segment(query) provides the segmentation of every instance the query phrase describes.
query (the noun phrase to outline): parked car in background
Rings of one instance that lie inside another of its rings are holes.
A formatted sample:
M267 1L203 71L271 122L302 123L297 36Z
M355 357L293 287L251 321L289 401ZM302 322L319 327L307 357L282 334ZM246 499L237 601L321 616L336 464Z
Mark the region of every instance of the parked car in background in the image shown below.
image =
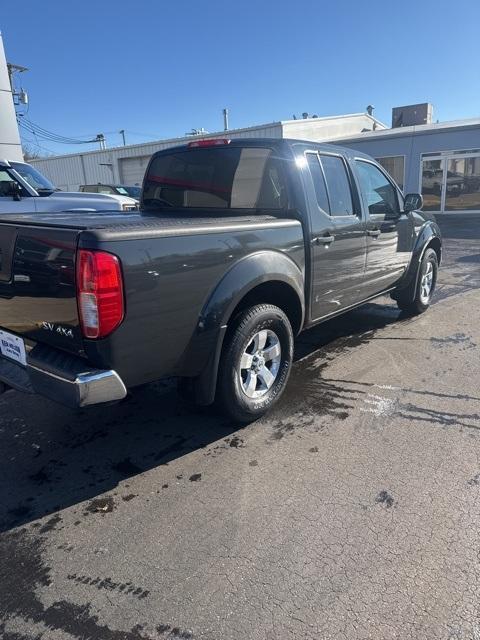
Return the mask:
M38 216L14 214L0 221L0 381L17 389L36 392L72 406L83 406L122 399L130 388L173 375L183 379L183 387L202 405L218 399L228 415L238 422L248 422L264 414L281 397L292 367L295 334L384 294L390 294L405 313L420 314L429 308L441 257L441 233L431 214L420 212L422 195L404 195L378 162L360 152L324 144L284 139L203 140L154 154L146 171L140 211L125 217L113 214L43 214Z
M58 189L44 176L28 163L0 160L0 215L7 213L36 213L60 211L68 212L121 211L131 211L137 209L137 204L134 199L127 197L114 197L106 195L71 192L63 192Z
M118 185L97 183L99 184L82 185L78 188L80 192L97 193L106 195L123 196L131 197L138 202L140 201L141 191L141 187L139 186Z

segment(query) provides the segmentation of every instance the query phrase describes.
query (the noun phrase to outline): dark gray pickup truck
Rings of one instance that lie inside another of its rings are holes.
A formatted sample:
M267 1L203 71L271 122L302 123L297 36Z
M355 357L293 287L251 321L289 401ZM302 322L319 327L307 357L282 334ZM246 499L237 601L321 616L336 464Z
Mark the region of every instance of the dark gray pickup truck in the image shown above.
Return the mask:
M292 364L294 336L304 329L388 292L403 310L412 314L424 312L430 304L441 256L441 236L434 219L421 212L421 196L412 193L404 197L389 175L371 158L348 149L296 140L241 139L194 141L188 145L159 152L152 157L144 181L140 212L129 214L85 214L65 213L5 215L0 220L0 387L34 392L76 407L121 400L129 389L165 377L178 376L199 404L210 404L217 398L230 416L241 423L256 419L277 401L286 385Z

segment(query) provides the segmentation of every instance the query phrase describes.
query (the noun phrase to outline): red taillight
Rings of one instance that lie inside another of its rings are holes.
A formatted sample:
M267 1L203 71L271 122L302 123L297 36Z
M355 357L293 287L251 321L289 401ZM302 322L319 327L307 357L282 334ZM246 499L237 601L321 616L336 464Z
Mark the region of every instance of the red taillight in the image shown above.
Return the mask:
M200 140L188 143L188 147L192 148L199 147L221 146L230 144L231 140L227 139L208 139L204 140Z
M77 254L77 299L80 319L83 335L87 338L102 338L107 336L122 322L124 315L124 306L123 283L119 259L112 254L100 251L79 250Z

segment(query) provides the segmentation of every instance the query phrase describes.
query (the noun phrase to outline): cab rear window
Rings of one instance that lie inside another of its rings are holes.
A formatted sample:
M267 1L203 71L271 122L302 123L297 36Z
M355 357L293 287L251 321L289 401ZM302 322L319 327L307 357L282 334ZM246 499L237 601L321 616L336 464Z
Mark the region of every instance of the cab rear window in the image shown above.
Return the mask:
M287 193L281 160L275 156L271 149L254 147L240 147L220 148L211 147L188 149L157 156L153 159L144 183L143 206L148 209L181 208L250 209L269 209L278 210L287 208Z

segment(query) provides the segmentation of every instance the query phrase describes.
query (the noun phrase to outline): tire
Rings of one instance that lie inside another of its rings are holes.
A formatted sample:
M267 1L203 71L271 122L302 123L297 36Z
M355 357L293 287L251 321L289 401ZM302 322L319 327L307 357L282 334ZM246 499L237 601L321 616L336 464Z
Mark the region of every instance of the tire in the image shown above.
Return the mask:
M293 334L291 324L283 311L272 304L260 304L243 311L235 318L232 330L227 337L223 350L219 368L217 388L217 399L224 412L236 422L249 423L264 415L278 400L286 387L293 361Z
M424 312L429 308L436 284L438 271L438 260L436 252L432 248L428 248L425 252L419 268L418 276L410 286L397 294L397 304L400 309L410 315L418 315Z

